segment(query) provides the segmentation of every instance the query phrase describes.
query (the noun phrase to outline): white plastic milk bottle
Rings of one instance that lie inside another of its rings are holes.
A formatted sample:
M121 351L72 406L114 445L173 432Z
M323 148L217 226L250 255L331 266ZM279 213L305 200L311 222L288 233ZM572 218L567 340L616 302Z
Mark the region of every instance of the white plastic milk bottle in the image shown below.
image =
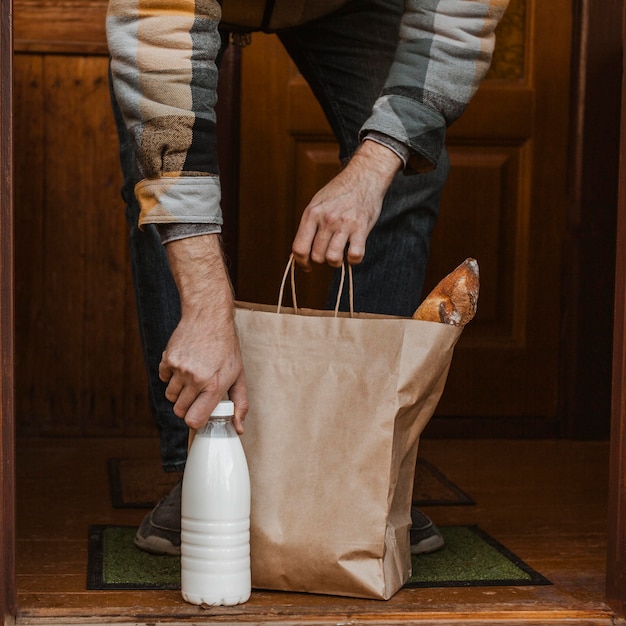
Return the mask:
M248 601L251 592L250 551L250 484L248 468L243 448L232 422L234 406L232 401L222 401L216 408L205 427L197 431L190 448L183 477L182 491L181 548L181 589L184 600L195 605L234 605Z

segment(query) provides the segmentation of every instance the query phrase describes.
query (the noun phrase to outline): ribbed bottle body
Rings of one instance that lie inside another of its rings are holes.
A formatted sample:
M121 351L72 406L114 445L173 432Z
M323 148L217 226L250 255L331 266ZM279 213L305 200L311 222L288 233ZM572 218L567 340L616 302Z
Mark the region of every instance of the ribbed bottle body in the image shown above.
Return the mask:
M251 592L250 557L250 483L247 463L241 442L230 422L211 420L205 429L196 434L190 449L183 478L181 533L181 591L185 601L199 605L232 605L247 602Z

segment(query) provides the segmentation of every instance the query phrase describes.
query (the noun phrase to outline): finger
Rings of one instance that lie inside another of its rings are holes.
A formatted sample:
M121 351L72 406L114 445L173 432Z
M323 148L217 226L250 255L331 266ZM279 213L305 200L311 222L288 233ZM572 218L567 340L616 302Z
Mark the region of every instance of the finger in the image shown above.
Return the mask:
M311 252L311 260L317 264L321 264L327 261L327 256L328 248L333 237L333 233L327 230L318 230L312 245Z
M195 396L194 400L188 407L184 416L185 423L191 428L199 429L206 425L212 412L215 408L221 399L221 395L205 391Z
M186 385L180 390L175 400L173 411L179 418L186 418L191 406L195 403L200 394L190 385Z
M354 265L361 263L365 255L366 236L356 232L350 239L346 256L348 263Z
M173 374L173 369L168 366L164 363L165 357L165 351L162 356L162 360L159 364L158 372L160 380L164 382L168 382L171 378Z
M330 266L338 268L343 264L346 246L347 244L347 236L342 233L335 233L331 239L327 247L325 258L326 261Z
M249 408L245 376L243 373L229 390L229 398L234 402L235 408L235 413L233 421L233 424L239 435L243 434L244 428L244 421Z
M307 219L307 217L303 216L293 241L292 246L292 251L296 262L302 267L307 270L311 270L311 248L317 232L317 225L313 220Z
M174 377L169 379L169 383L166 388L165 392L165 396L167 400L175 404L179 398L181 391L183 388L183 384L178 378Z

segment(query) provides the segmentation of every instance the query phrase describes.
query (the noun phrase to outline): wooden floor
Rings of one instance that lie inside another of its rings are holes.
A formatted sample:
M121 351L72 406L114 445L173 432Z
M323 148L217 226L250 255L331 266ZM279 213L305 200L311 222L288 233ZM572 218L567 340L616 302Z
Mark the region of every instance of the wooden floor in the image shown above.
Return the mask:
M177 591L86 591L87 529L90 524L137 524L145 512L141 510L111 508L108 489L107 462L108 457L158 456L156 439L96 440L39 439L18 441L17 575L18 595L18 624L218 624L251 623L267 625L314 624L450 624L574 624L603 625L624 623L614 618L603 600L605 562L608 465L608 444L595 442L424 440L420 453L476 500L476 506L429 507L424 509L439 524L477 524L554 583L550 586L524 587L488 587L402 590L387 602L301 594L254 592L250 601L238 607L205 610L185 604Z

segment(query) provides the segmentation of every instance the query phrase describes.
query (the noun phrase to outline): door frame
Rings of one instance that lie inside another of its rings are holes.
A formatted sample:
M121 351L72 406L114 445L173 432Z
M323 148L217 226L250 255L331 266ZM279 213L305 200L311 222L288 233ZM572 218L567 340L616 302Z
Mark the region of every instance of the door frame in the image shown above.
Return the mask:
M13 42L12 23L12 0L0 0L0 7L0 360L2 367L0 374L0 623L5 624L12 622L16 607L15 560L15 455L14 388L13 380L14 364L13 337L13 197L12 190L13 186L12 95Z
M608 539L606 589L607 600L618 615L626 616L626 356L626 77L622 74L622 85L618 201L616 237L615 293L613 351L611 439L610 448L609 477ZM626 41L626 8L624 8L623 33L622 41ZM623 65L626 69L626 48L623 52Z
M16 607L15 556L15 417L14 412L13 259L13 205L12 79L13 39L12 26L13 0L0 0L0 361L2 365L0 378L0 625L15 623ZM626 176L626 107L622 106L622 113L618 210L615 298L611 449L609 488L609 524L606 593L607 600L618 615L626 616Z
M573 23L571 63L572 76L568 176L568 202L564 239L560 242L563 249L562 282L562 345L560 394L561 436L579 439L607 439L610 433L611 394L614 310L615 256L620 148L619 129L621 112L624 0L572 0Z

